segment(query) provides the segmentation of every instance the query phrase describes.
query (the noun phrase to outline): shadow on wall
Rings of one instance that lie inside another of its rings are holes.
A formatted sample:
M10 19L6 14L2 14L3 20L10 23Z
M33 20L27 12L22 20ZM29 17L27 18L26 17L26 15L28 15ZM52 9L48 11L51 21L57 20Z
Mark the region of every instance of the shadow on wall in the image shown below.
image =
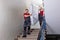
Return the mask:
M13 20L16 26L14 30L15 33L16 31L16 34L14 34L14 37L17 35L21 34L23 30L23 23L24 21L23 16L23 12L24 8L17 7L13 7L9 9L7 9L13 13L11 13L11 17L12 19L10 20Z
M47 23L46 22L47 26L47 34L54 34L56 32L52 29L54 28L50 28L52 27Z

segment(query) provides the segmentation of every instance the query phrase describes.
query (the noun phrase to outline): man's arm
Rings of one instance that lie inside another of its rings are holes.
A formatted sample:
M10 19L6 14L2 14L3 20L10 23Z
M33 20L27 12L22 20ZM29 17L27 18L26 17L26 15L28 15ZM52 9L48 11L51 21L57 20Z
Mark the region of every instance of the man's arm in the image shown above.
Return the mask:
M24 15L24 17L28 17L32 15L32 14L29 13L29 15Z
M31 16L33 15L29 13L29 16Z
M44 12L44 8L43 11L43 16L45 16Z

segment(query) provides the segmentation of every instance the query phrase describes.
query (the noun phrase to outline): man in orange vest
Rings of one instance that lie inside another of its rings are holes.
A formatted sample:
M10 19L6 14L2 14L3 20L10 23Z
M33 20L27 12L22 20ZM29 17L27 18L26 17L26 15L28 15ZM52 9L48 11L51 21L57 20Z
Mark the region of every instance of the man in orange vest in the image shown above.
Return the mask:
M28 34L29 36L30 32L31 20L30 18L31 14L30 14L28 9L25 9L24 18L24 28L23 37L24 37L28 36L25 34ZM27 31L27 29L28 29L28 30Z
M44 14L44 9L41 7L40 6L38 17L40 25L41 27L42 23Z

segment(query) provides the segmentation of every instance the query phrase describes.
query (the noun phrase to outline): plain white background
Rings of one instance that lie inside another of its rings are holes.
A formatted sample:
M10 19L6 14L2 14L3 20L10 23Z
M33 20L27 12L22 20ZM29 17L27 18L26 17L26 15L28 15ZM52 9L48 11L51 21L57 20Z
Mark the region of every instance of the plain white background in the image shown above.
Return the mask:
M49 34L60 34L60 0L44 0L45 6L44 4L45 8L45 13L46 19L48 26L47 25L48 33Z
M23 23L23 14L25 7L26 9L26 4L24 0L0 0L0 40L14 40L14 39L17 35L19 33L22 31Z

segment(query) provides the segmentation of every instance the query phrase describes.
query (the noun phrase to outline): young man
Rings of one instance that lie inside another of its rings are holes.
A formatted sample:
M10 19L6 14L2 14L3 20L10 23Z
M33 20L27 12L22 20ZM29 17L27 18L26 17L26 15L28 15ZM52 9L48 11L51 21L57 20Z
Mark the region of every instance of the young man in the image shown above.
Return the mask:
M40 24L41 27L42 23L42 22L44 14L44 9L41 7L40 6L38 17Z
M42 27L42 23L44 14L44 9L41 7L40 7L38 15L38 19L41 27ZM41 36L41 32L40 30L37 40L40 40Z
M25 9L24 18L24 26L23 37L26 37L28 33L29 35L30 33L30 32L31 20L30 18L31 14L30 14L28 9Z

